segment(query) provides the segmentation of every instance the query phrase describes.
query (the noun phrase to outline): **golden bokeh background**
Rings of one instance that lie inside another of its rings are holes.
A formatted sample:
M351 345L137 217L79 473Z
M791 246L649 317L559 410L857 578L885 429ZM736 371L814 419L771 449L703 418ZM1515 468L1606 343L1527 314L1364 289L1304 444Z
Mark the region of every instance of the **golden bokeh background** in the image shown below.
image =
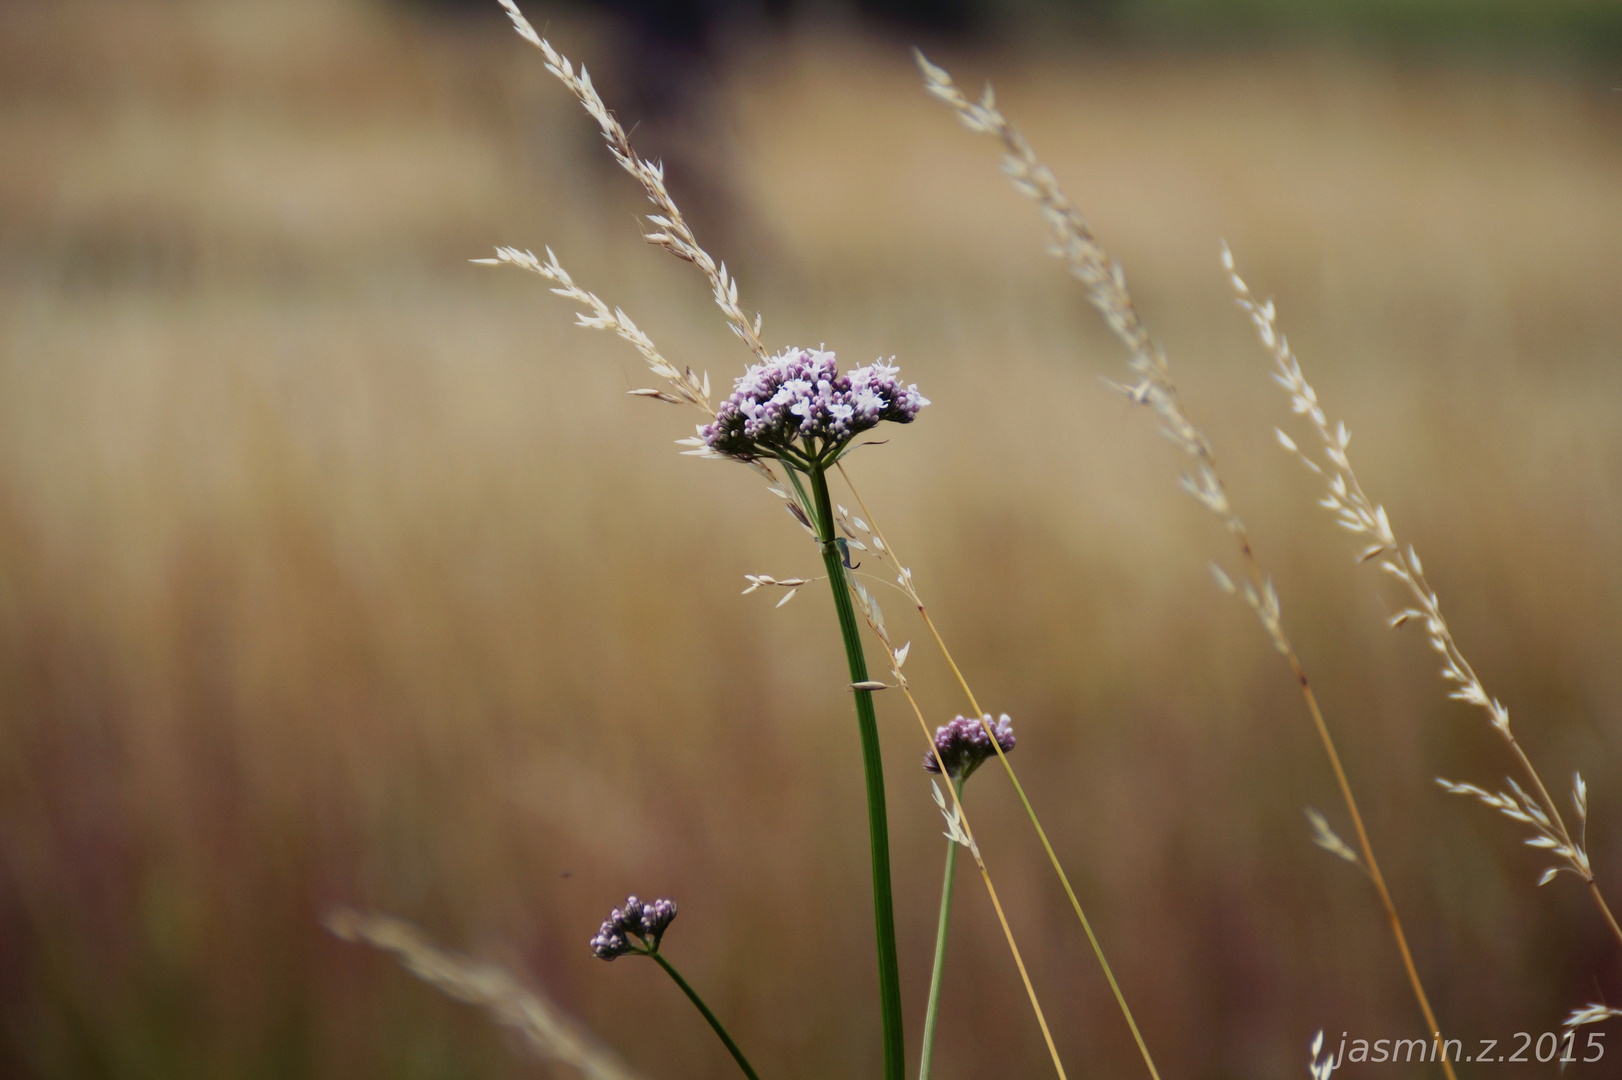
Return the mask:
M642 197L602 150L589 122L494 8L456 12L355 0L0 3L0 1074L23 1077L497 1077L546 1072L484 1017L320 927L335 904L393 913L540 986L649 1077L728 1076L725 1052L651 963L596 963L584 943L627 891L680 899L666 948L770 1078L875 1075L879 1047L859 753L824 586L786 605L741 591L744 573L815 574L818 556L747 470L675 455L694 417L623 393L649 383L635 356L525 274L468 264L498 243L553 248L582 285L629 312L669 356L726 383L746 362L693 271L638 241ZM1357 872L1312 847L1303 805L1346 819L1288 672L1245 607L1212 588L1206 562L1233 556L1222 527L1174 486L1181 464L1147 415L1102 387L1124 356L1045 247L1041 221L997 173L995 151L922 94L906 46L919 39L970 89L986 77L1117 257L1224 469L1338 738L1443 1027L1465 1041L1551 1031L1579 1003L1622 1000L1622 954L1575 881L1532 887L1545 863L1510 823L1437 789L1433 776L1491 784L1512 765L1480 714L1448 701L1421 633L1384 628L1400 599L1314 501L1322 492L1272 441L1292 419L1216 261L1223 237L1281 318L1332 415L1347 419L1363 481L1424 559L1461 643L1561 799L1579 767L1593 792L1589 848L1607 896L1622 901L1622 367L1622 81L1607 54L1386 48L1310 36L1247 43L1005 32L989 48L828 11L721 35L680 108L652 109L632 139L663 158L708 247L736 269L770 346L828 343L850 364L892 354L935 404L849 464L988 707L1015 718L1014 762L1078 887L1167 1078L1300 1078L1314 1030L1374 1038L1424 1035L1373 895ZM1132 1077L1142 1064L1006 780L987 769L967 791L977 831L1072 1075ZM1041 1076L1047 1057L983 892L962 867L935 1075ZM943 849L913 720L881 694L911 1059L916 1059ZM575 7L530 15L617 100L648 92L622 23ZM924 705L943 723L964 708L903 602L880 593ZM1346 1075L1440 1075L1388 1065Z

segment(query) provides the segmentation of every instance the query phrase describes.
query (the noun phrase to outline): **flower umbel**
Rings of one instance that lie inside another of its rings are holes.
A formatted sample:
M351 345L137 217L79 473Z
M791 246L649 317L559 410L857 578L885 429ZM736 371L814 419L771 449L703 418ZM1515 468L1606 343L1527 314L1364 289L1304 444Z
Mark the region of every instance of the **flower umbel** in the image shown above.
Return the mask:
M719 1019L659 950L663 933L677 914L677 904L671 899L660 899L645 904L632 894L622 908L613 909L591 942L592 952L600 959L611 961L626 954L648 956L667 973L703 1016L731 1054L748 1080L759 1080L758 1075Z
M677 913L677 904L671 899L660 899L645 904L632 894L627 900L623 909L613 909L591 942L592 954L608 962L625 954L652 955L657 953L663 933ZM632 943L633 936L640 944Z
M994 734L997 745L1005 754L1015 749L1015 739L1009 715L1004 714L994 722L989 713L981 721L958 716L952 722L937 729L934 741L936 753L927 753L923 764L926 771L939 774L943 763L950 778L964 780L982 764L998 753L987 733L987 727Z
M840 374L833 351L792 347L762 363L752 365L736 381L732 395L719 407L714 421L698 429L703 445L716 454L744 461L773 458L807 469L814 463L831 464L855 436L886 420L909 424L928 402L913 384L904 386L897 379L898 367L878 362Z

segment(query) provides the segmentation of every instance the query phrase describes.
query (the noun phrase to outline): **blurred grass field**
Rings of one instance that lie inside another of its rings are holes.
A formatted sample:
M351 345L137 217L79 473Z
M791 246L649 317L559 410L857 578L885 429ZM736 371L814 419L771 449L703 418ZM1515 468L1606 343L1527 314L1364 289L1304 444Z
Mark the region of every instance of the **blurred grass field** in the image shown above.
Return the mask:
M581 284L627 310L670 357L726 382L746 361L693 273L638 241L640 197L607 161L587 120L498 17L450 19L352 0L29 2L0 3L0 880L0 1074L35 1077L496 1077L537 1069L483 1018L319 928L332 904L388 911L535 981L650 1077L726 1075L726 1055L651 964L593 962L584 943L626 892L677 896L683 911L665 946L769 1076L871 1075L878 1047L859 753L825 594L739 597L744 573L814 574L817 555L745 470L676 456L689 416L622 393L648 383L635 357L525 275L467 264L497 243L553 247ZM1581 767L1593 794L1589 849L1608 896L1622 898L1622 367L1622 99L1605 67L1427 61L1317 48L1246 52L1065 47L972 49L934 51L967 88L985 78L1119 258L1196 416L1209 430L1342 748L1443 1027L1465 1041L1549 1030L1582 1001L1622 1002L1622 959L1578 886L1531 887L1545 863L1487 810L1440 793L1433 775L1489 784L1511 765L1477 714L1447 700L1421 636L1383 628L1397 601L1318 507L1314 482L1272 445L1288 411L1217 267L1219 237L1280 315L1332 414L1346 417L1362 478L1423 556L1459 640L1552 784ZM1123 361L983 145L922 94L903 41L832 18L733 43L722 55L709 133L638 129L638 144L670 147L672 187L764 316L769 345L828 343L849 363L892 355L936 404L850 465L989 708L1014 716L1020 773L1084 899L1166 1077L1300 1077L1311 1032L1412 1038L1420 1026L1374 899L1358 875L1311 846L1303 805L1339 818L1331 779L1288 676L1247 611L1212 588L1205 563L1229 552L1219 528L1174 486L1179 464L1147 419L1100 385ZM1135 1049L1006 784L990 769L968 789L979 836L1073 1075L1135 1076ZM962 888L948 962L937 1076L1042 1076L1046 1054L982 893ZM920 1025L943 849L913 722L881 694L909 1025ZM547 33L613 87L614 25L564 11ZM908 669L938 724L961 710L942 664L919 643ZM706 152L718 172L693 182L678 167ZM765 936L764 912L802 929Z

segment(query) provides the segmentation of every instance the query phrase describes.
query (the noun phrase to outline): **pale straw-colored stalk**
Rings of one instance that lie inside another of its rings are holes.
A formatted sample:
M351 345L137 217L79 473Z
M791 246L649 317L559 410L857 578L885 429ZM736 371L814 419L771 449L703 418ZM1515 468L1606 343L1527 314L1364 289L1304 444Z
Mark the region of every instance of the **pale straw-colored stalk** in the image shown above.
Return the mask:
M483 1008L500 1024L516 1031L530 1050L548 1062L565 1065L589 1080L636 1080L636 1075L592 1037L585 1029L537 991L525 987L503 969L437 948L416 926L397 918L342 908L329 912L324 921L329 930L344 941L366 944L394 955L409 972L452 998Z
M1281 430L1275 432L1281 445L1327 483L1327 494L1319 503L1334 514L1341 527L1370 541L1358 555L1358 562L1374 562L1401 584L1414 606L1398 612L1389 622L1396 628L1411 621L1424 624L1430 645L1442 659L1441 676L1454 686L1448 696L1479 708L1506 744L1532 790L1509 779L1510 792L1491 792L1478 786L1437 779L1448 792L1475 797L1535 832L1526 844L1549 851L1559 862L1545 871L1538 884L1546 884L1565 871L1582 879L1610 931L1622 942L1622 929L1598 886L1586 851L1587 787L1579 773L1574 777L1572 797L1580 828L1573 836L1533 763L1511 730L1508 709L1487 693L1477 673L1466 660L1440 610L1437 593L1429 583L1413 546L1398 543L1385 509L1366 496L1348 457L1350 434L1343 421L1331 425L1284 334L1278 328L1274 301L1257 302L1235 269L1233 256L1224 244L1221 257L1241 307L1249 314L1261 342L1275 363L1274 377L1290 396L1293 411L1308 418L1323 448L1323 461L1317 461ZM1622 1013L1601 1004L1574 1011L1565 1023L1573 1027Z
M1354 853L1319 821L1314 821L1315 840L1338 855L1353 854L1373 885L1384 910L1406 974L1428 1030L1438 1040L1440 1028L1423 987L1400 920L1377 861L1337 749L1303 667L1283 627L1277 591L1258 563L1247 529L1230 504L1209 438L1189 417L1182 404L1163 349L1153 341L1135 309L1121 265L1112 259L1020 131L997 108L989 85L977 103L960 93L945 70L916 54L928 93L949 106L969 130L995 138L1003 145L1003 170L1018 191L1035 202L1051 230L1050 253L1061 259L1086 288L1089 300L1127 350L1132 381L1109 384L1132 401L1150 408L1160 421L1162 435L1189 457L1193 468L1180 479L1182 488L1222 521L1238 545L1243 572L1239 583L1213 562L1212 571L1220 587L1243 596L1290 669L1327 757L1357 838L1358 850ZM1449 1080L1456 1076L1444 1050L1439 1059Z

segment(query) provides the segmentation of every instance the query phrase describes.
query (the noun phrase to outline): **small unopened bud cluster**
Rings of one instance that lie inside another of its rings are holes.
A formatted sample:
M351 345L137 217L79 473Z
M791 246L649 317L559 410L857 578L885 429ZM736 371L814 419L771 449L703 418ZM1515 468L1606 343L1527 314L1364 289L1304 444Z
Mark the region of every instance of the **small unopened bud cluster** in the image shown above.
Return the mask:
M899 368L879 362L840 374L833 351L791 348L761 363L751 366L735 383L734 393L720 407L713 422L698 429L703 443L712 452L744 461L772 458L793 462L836 455L852 438L886 420L909 424L928 402L914 385L904 385L896 379Z
M1006 754L1016 747L1010 718L1006 713L994 721L989 713L981 720L958 716L952 722L937 729L934 741L935 751L925 755L924 768L929 772L939 774L944 764L948 777L963 780L987 760L996 755L998 746ZM988 727L997 742L995 748L987 732Z
M657 952L664 932L677 913L677 904L671 899L659 899L646 904L633 895L628 898L624 907L613 909L591 942L592 953L600 959L609 961L626 954L649 955Z

